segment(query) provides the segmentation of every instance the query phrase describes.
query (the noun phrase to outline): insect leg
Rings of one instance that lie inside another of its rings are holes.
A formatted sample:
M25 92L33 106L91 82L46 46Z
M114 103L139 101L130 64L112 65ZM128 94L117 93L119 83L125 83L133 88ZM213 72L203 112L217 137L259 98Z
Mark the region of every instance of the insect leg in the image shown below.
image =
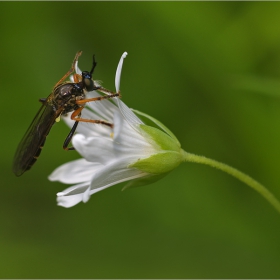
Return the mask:
M103 96L102 96L91 98L79 100L76 101L76 104L80 105L82 104L86 104L84 103L95 101L99 101L112 98L114 97L118 97L120 96L120 92L116 93L112 93L114 92L106 91L110 94ZM99 91L101 90L99 89L98 89Z
M47 100L47 98L41 98L40 97L39 102L45 105Z
M75 150L75 148L73 147L68 148L69 143L70 143L75 132L79 122L77 120L71 129L69 133L64 142L63 147L64 150Z
M72 113L71 118L71 119L76 121L75 125L78 122L86 122L98 124L102 124L111 127L109 128L113 128L113 124L106 122L107 121L97 120L85 119L80 117L81 112L84 108L85 107L80 107Z
M73 72L75 68L75 64L77 61L79 57L80 55L81 57L82 51L78 51L80 52L77 52L74 59L71 67L69 71L58 81L54 87L54 88L58 86L60 84Z
M116 93L109 90L100 86L100 87L97 88L97 91L99 91L108 95L109 97L107 98L117 97L121 98L121 94L119 90L117 93Z

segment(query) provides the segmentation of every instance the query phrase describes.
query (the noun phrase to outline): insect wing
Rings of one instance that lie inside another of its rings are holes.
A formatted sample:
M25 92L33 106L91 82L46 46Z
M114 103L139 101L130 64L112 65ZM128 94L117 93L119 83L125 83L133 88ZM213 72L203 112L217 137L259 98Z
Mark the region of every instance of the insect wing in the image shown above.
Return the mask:
M20 176L26 171L30 169L37 159L40 153L45 141L46 137L55 121L55 120L61 113L55 110L51 104L43 104L33 120L29 127L18 146L14 158L13 167L13 171L16 176Z

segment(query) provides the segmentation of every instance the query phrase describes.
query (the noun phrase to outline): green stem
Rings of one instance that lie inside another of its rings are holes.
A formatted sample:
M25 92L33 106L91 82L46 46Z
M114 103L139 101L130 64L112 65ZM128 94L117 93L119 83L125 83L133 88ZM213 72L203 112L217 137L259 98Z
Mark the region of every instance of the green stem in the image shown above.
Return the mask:
M252 188L262 195L273 207L280 213L280 203L274 195L267 189L261 184L249 176L230 166L212 159L207 158L203 156L199 156L194 154L188 153L182 150L183 158L184 156L184 161L198 163L208 165L223 171L229 174L238 179Z

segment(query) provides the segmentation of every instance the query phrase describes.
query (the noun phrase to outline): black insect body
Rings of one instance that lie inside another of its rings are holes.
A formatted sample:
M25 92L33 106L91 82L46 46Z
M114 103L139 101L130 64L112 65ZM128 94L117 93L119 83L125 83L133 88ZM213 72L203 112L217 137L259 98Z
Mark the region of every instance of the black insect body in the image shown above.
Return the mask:
M110 127L114 126L106 121L85 119L80 117L82 110L87 102L98 101L114 97L119 97L121 93L114 93L102 87L94 85L94 81L92 79L92 74L96 65L94 58L93 59L93 65L90 72L86 71L82 72L82 75L75 74L73 83L64 81L74 70L76 61L81 54L79 51L76 55L71 68L55 86L51 94L46 98L39 99L42 105L19 144L14 157L13 166L13 171L16 176L20 176L26 171L30 169L36 161L40 154L45 142L46 138L55 122L60 120L60 116L72 112L71 119L76 121L65 141L63 147L65 150L72 149L67 147L70 142L80 121L106 125ZM94 98L86 99L86 93L93 90L97 90L107 95Z

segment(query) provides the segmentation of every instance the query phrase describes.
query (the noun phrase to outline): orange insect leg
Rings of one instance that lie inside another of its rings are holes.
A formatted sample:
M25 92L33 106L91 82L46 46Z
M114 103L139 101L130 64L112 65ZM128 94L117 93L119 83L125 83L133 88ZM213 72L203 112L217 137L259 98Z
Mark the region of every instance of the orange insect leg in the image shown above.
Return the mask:
M102 124L110 127L113 128L113 124L109 123L105 121L99 120L94 120L81 118L79 117L81 112L84 108L85 107L79 107L78 109L74 111L71 115L71 119L75 121L86 122L98 124Z
M91 98L79 100L76 101L76 104L84 104L88 102L99 101L112 98L115 97L121 96L120 95L120 93L113 93L113 94L102 96Z
M54 88L58 86L60 84L73 72L75 68L75 64L79 57L80 55L81 57L82 51L80 51L76 53L74 60L70 69L56 84L54 87Z

